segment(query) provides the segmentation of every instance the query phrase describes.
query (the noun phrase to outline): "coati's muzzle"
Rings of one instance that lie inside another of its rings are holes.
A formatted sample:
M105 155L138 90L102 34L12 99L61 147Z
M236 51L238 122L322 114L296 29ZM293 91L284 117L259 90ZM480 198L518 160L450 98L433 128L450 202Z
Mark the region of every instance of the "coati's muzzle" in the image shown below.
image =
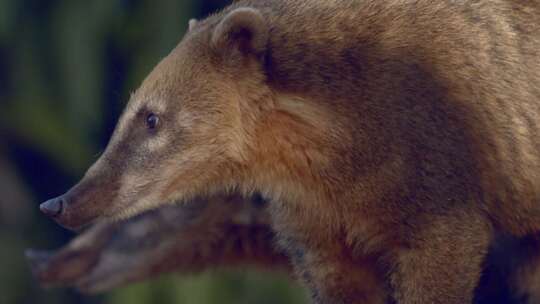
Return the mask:
M107 213L113 207L111 203L114 202L115 194L114 184L109 183L99 182L97 178L85 178L78 184L66 193L58 197L48 200L40 205L40 210L46 215L53 219L59 224L68 229L76 229L88 224Z

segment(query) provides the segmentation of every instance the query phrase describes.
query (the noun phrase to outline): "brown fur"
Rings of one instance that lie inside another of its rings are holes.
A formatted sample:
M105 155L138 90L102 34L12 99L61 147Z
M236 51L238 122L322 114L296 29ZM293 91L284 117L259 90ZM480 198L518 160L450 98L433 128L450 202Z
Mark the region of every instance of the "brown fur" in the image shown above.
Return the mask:
M521 236L540 231L540 1L435 1L248 0L236 2L224 11L197 23L173 52L159 64L134 95L105 154L92 171L96 174L115 167L118 177L134 181L120 187L119 193L101 213L113 216L134 214L167 202L190 199L194 196L237 188L245 192L260 191L271 200L272 225L301 278L311 290L316 303L382 303L392 299L399 303L470 303L493 232L499 230ZM88 198L70 201L58 221L72 227L84 223L69 213ZM158 113L164 122L158 131L146 131L138 113ZM125 191L133 183L138 187Z

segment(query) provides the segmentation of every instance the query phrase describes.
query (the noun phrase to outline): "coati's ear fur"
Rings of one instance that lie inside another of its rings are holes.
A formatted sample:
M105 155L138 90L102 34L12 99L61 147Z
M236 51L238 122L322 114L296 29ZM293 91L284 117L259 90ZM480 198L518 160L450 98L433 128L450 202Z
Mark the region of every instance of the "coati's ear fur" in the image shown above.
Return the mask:
M233 54L240 52L244 56L254 55L260 58L266 51L269 37L269 27L263 15L256 9L244 7L236 9L226 15L216 27L212 35L212 39L211 43L217 52Z
M190 19L188 25L189 25L188 30L189 31L190 31L197 25L198 21L195 19Z

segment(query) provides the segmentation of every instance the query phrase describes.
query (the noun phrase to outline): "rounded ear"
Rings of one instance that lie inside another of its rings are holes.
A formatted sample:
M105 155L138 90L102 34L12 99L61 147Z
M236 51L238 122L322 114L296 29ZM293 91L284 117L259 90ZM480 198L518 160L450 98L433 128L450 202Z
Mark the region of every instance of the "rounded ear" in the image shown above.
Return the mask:
M234 52L239 51L244 55L254 55L258 56L264 53L266 50L269 37L269 28L266 21L263 16L258 10L251 8L238 8L227 14L215 29L212 35L212 44L218 52Z

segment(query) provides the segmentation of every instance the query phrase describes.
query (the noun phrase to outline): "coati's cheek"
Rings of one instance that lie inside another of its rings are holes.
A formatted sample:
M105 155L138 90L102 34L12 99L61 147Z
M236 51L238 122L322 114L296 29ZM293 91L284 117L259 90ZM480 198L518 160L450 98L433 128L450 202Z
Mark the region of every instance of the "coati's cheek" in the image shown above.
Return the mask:
M147 173L144 169L138 170L131 170L123 173L123 175L119 178L117 199L113 202L111 202L111 207L103 216L110 219L116 220L129 218L150 209L158 207L163 203L158 198L158 188L160 176L156 173L160 170L156 168L156 170L151 170Z
M171 202L176 202L189 200L198 195L204 195L210 191L215 187L216 181L220 175L219 170L220 156L212 145L201 146L187 146L169 159L168 165L164 166L160 169L160 180L156 185L159 190L159 200L166 203Z

